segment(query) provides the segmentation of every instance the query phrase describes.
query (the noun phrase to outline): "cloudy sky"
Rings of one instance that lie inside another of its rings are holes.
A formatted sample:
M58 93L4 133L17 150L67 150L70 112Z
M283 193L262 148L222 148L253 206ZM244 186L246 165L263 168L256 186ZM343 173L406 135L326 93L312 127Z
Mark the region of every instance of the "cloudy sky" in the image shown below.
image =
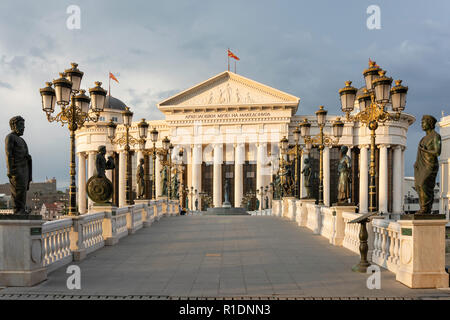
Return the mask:
M0 105L2 112L0 134L3 138L9 131L8 119L20 113L26 120L25 137L34 161L34 181L56 176L59 188L68 184L69 141L68 130L55 123L48 123L41 109L39 90L46 81L52 80L74 60L85 73L82 86L88 89L96 80L103 81L107 88L109 70L119 77L120 85L113 84L112 94L130 105L135 113L135 119L163 119L156 107L157 102L225 70L226 66L226 48L230 48L241 58L237 71L244 76L300 97L299 114L312 114L321 103L333 114L340 114L338 91L346 80L353 80L355 86L363 86L362 72L367 66L368 57L372 58L395 79L402 79L409 88L407 111L419 119L423 113L431 114L439 119L443 110L450 114L449 100L450 96L450 2L446 0L424 1L283 1L245 0L238 1L190 0L140 1L84 1L42 0L38 1L2 0L0 4ZM412 175L417 143L422 135L419 120L409 129L406 156L406 175ZM369 5L378 5L381 10L381 30L368 30L366 21L369 16L366 12ZM81 29L67 29L66 22L70 15L66 12L69 5L77 5L81 10ZM0 182L7 182L4 151L0 153Z

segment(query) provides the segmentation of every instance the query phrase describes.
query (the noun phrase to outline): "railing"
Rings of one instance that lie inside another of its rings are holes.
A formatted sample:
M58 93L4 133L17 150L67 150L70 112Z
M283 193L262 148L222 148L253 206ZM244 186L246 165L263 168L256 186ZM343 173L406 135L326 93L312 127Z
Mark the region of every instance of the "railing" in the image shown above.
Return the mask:
M313 204L308 203L306 204L307 216L307 222L306 226L316 234L320 234L321 228L321 221L320 206Z
M71 262L72 260L72 253L70 249L70 234L72 226L72 219L69 218L47 222L43 224L42 229L43 257L43 266L47 267L48 273Z
M395 273L396 273L400 264L400 232L401 228L400 224L392 220L378 219L374 219L372 222L372 226L374 234L374 242L373 240L374 248L372 254L372 261L377 264Z
M82 219L78 220L81 226L81 231L82 233L80 237L82 244L82 248L86 250L86 254L93 252L104 246L103 232L102 228L102 224L105 213L101 211L100 213L88 214L82 216Z
M355 219L355 218L359 217L359 215L355 213L344 212L342 216L343 216L345 226L345 230L343 243L343 247L344 247L358 254L359 254L359 245L360 241L359 240L360 224L356 223L351 224L349 223L350 221Z
M321 207L320 210L321 214L322 226L320 234L331 241L331 240L335 234L336 230L335 229L335 217L333 214L334 210L328 207Z

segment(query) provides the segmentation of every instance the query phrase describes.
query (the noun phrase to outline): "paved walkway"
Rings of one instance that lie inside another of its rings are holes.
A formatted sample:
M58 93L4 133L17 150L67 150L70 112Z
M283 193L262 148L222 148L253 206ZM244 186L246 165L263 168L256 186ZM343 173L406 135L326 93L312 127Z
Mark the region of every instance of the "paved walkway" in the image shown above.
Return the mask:
M81 290L67 290L66 285L66 267L60 268L49 275L48 280L32 288L7 288L0 291L0 296L13 293L88 295L139 295L189 297L243 297L256 296L299 297L424 297L438 296L450 298L450 290L413 290L395 281L394 273L381 269L381 290L370 290L365 286L368 275L351 272L351 267L359 261L359 256L346 249L330 245L326 239L313 233L308 229L298 227L295 223L272 217L244 216L177 216L163 218L151 226L121 240L118 245L104 248L88 256L87 260L77 263L81 269Z

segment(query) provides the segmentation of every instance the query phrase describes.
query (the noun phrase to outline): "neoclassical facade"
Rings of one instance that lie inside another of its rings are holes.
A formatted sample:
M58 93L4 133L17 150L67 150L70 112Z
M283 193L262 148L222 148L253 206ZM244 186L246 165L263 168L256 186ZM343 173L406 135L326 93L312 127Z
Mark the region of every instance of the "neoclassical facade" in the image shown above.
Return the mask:
M279 142L283 137L288 137L290 144L294 144L293 131L306 118L311 124L311 135L319 133L316 115L303 115L299 108L300 98L228 71L226 71L158 103L157 108L166 116L164 121L147 121L151 129L156 128L159 133L157 147L161 147L161 141L166 135L174 146L172 161L182 163L184 173L180 179L184 186L195 192L188 205L193 210L193 199L198 198L203 209L207 206L220 207L224 200L224 185L227 180L230 187L229 201L236 207L243 206L242 199L248 194L270 186L278 170ZM78 200L79 210L82 214L89 209L85 190L86 180L93 174L96 151L99 145L106 145L109 154L116 158L116 169L107 173L115 186L113 201L119 206L125 205L125 155L123 147L111 144L107 137L107 124L112 118L117 124L117 134L124 133L121 116L126 104L109 96L100 122L86 126L77 132L78 178ZM412 115L402 114L400 121L387 122L376 130L376 143L378 147L376 153L378 204L379 212L401 213L403 206L403 190L404 168L404 155L408 127L416 120ZM359 123L347 122L342 118L345 124L343 135L336 146L324 148L324 204L330 206L337 201L337 165L339 158L339 147L345 145L349 147L348 154L352 160L351 201L359 206L359 212L368 212L368 168L370 157L370 129ZM156 179L156 195L161 195L161 164L156 160L156 177L152 177L152 162L144 150L152 147L150 132L144 149L138 145L131 146L133 154L133 187L135 183L135 169L139 159L144 157L151 167L147 172L150 180ZM319 155L317 148L303 149L300 155L300 167L305 157L310 159L314 170L318 173ZM332 123L338 116L328 115L324 133L331 134ZM133 136L138 137L138 122L142 119L135 119L130 131ZM331 112L340 113L340 106L324 106ZM300 197L306 194L300 178ZM178 151L182 147L184 151L183 159L178 159ZM318 185L318 177L314 176L314 185ZM300 145L305 145L301 138Z

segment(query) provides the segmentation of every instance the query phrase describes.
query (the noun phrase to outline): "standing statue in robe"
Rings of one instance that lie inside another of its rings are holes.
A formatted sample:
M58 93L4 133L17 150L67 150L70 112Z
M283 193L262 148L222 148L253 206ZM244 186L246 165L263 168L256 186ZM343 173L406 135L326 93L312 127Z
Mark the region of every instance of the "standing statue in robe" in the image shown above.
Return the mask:
M162 194L160 195L164 196L168 196L168 170L166 166L165 165L161 171L161 174Z
M338 176L339 174L338 183L338 204L348 204L348 200L350 199L350 193L351 171L351 159L347 156L348 148L347 146L342 146L340 150L340 160L338 166Z
M304 177L303 181L306 192L306 199L310 199L312 198L312 194L313 178L312 170L309 158L304 158L304 163L302 173Z
M144 198L145 190L144 171L144 162L145 162L143 158L141 158L139 164L139 165L136 171L137 191L137 197L138 199L142 199Z
M229 200L230 190L230 186L229 181L227 178L225 181L224 191L225 189L224 196L224 201L223 205L229 205L231 204Z
M32 180L32 159L28 152L28 148L26 142L21 136L23 135L25 126L25 120L20 116L14 116L9 122L12 132L7 135L5 141L7 175L10 182L10 189L13 202L13 206L14 214L25 215L30 213L26 211L26 194L29 189L29 185Z
M415 188L419 198L419 203L420 209L416 214L431 214L434 197L434 189L439 166L438 158L441 152L441 137L434 129L437 121L432 115L424 115L421 122L422 128L426 133L426 136L422 138L418 146L417 157L414 166Z
M172 184L171 189L172 197L170 198L174 199L177 199L179 196L179 187L178 174L175 174L172 180Z

